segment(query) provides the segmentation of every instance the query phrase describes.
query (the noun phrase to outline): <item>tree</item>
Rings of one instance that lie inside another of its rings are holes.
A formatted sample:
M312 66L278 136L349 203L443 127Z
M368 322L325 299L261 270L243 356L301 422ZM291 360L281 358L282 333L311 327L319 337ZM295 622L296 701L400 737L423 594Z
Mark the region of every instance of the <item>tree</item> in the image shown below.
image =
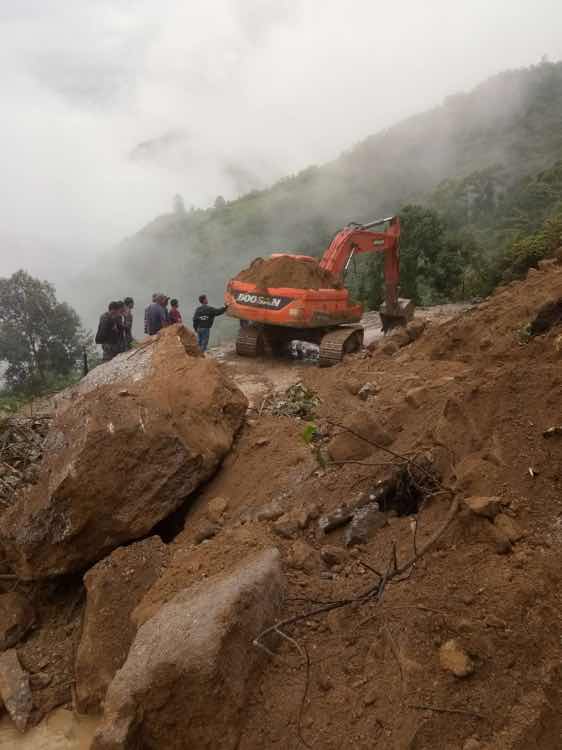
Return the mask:
M219 195L215 200L214 204L214 208L218 210L223 209L226 205L226 201L222 195Z
M76 367L88 338L82 330L78 314L68 305L57 301L54 287L46 281L40 281L21 269L9 278L0 278L0 359L9 363L4 377L11 387L23 387L33 390L39 390L47 384L50 375L69 375Z

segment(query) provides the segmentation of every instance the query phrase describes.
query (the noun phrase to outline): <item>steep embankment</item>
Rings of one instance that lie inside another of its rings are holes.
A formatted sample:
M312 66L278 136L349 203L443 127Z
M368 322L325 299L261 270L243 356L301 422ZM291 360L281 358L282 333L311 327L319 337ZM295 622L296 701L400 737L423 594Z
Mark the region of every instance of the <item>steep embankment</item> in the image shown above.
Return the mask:
M69 699L75 679L82 690L111 684L97 747L116 749L126 719L129 741L149 739L152 747L180 747L185 728L216 740L212 712L228 723L228 747L286 749L303 740L312 748L503 750L558 750L562 726L561 665L562 451L562 424L562 265L551 262L446 323L411 328L413 342L401 332L329 370L303 369L304 386L276 394L251 411L219 472L178 515L157 527L167 545L154 537L118 549L88 571L86 608L80 579L41 584L19 583L20 594L32 599L40 626L26 631L15 646L22 667L33 674L34 717ZM528 325L549 300L555 302L541 329ZM274 608L281 619L276 638L258 636L273 618ZM271 652L258 663L255 639ZM115 509L122 500L118 476ZM224 596L218 603L210 600L215 590ZM133 387L119 395L127 404ZM80 641L79 669L74 659ZM192 684L197 700L188 700Z
M444 178L458 178L494 166L502 168L502 192L515 179L551 165L559 158L562 142L559 125L562 109L562 64L545 64L496 76L467 93L449 97L441 107L418 115L380 133L372 135L329 164L308 169L280 181L269 190L254 192L216 208L160 216L125 241L69 290L71 300L91 327L109 299L131 294L143 305L159 289L179 298L188 312L202 290L218 301L222 299L225 283L253 258L278 251L322 252L334 231L351 220L364 221L395 212L406 202L417 200L430 193Z
M325 748L436 748L558 749L562 700L559 689L561 604L560 594L562 437L544 437L546 429L562 423L562 329L559 323L541 336L528 338L526 326L546 300L562 296L562 268L551 266L503 289L480 306L443 325L429 328L421 339L390 356L376 349L372 358L351 360L326 372L311 370L305 381L321 398L316 424L323 438L318 442L339 462L320 468L302 440L303 423L290 418L265 416L252 420L220 474L205 491L173 546L178 550L166 574L149 594L146 607L169 598L191 578L227 570L249 551L275 543L281 549L289 583L284 616L300 616L327 603L351 599L379 582L378 574L392 570L393 547L400 566L440 529L451 501L447 486L462 506L451 526L408 573L386 586L383 601L374 598L286 625L282 630L295 641L284 644L255 690L244 720L240 748L284 748L297 741L298 726L309 746ZM322 535L316 518L359 503L395 465L422 453L428 454L443 477L416 517L391 515L363 547L345 549L341 530ZM208 544L191 546L207 522L208 501L219 494L228 502L218 533ZM463 501L472 496L494 497L482 515L470 511ZM373 447L334 426L334 422L351 427L388 450ZM365 382L373 383L376 394L364 402L355 395ZM447 660L448 648L457 655L456 667ZM304 654L311 660L308 678Z

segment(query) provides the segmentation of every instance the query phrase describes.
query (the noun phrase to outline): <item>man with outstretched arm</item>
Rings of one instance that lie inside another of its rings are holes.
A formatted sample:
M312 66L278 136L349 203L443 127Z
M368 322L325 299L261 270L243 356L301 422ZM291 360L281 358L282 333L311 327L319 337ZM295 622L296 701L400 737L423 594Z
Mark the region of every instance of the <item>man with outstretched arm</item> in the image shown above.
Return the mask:
M193 327L197 334L199 348L204 352L207 350L209 341L210 331L213 325L215 317L222 314L226 311L227 306L216 308L209 305L207 296L203 294L199 296L199 305L195 311L193 319Z
M101 345L103 352L103 362L108 361L120 353L126 351L127 347L123 320L124 304L122 301L113 301L109 303L108 310L100 316L99 324L95 339L96 344Z

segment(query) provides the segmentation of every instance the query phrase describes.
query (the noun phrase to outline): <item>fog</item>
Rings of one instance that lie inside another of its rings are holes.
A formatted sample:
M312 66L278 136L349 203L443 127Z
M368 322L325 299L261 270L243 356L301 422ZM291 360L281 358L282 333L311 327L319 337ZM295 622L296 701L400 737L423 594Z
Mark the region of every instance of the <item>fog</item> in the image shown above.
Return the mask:
M158 215L171 209L173 195L182 194L186 206L207 207L219 193L228 199L310 165L331 159L360 139L408 115L438 104L447 94L466 89L499 70L533 64L545 55L559 58L562 35L562 7L557 0L473 0L469 3L357 0L349 3L312 0L97 0L0 0L1 174L0 274L8 274L22 266L64 288L70 277Z

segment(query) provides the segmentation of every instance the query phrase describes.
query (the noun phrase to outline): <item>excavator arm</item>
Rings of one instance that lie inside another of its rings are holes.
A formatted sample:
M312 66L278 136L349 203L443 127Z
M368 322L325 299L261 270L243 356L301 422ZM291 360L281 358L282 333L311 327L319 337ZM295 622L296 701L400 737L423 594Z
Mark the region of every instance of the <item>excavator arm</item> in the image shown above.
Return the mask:
M342 276L354 255L371 252L384 252L385 304L388 311L397 311L398 305L400 224L398 216L394 216L364 224L351 224L346 227L336 234L320 261L320 266L338 276ZM388 222L388 228L384 231L374 231L370 228L382 225Z

